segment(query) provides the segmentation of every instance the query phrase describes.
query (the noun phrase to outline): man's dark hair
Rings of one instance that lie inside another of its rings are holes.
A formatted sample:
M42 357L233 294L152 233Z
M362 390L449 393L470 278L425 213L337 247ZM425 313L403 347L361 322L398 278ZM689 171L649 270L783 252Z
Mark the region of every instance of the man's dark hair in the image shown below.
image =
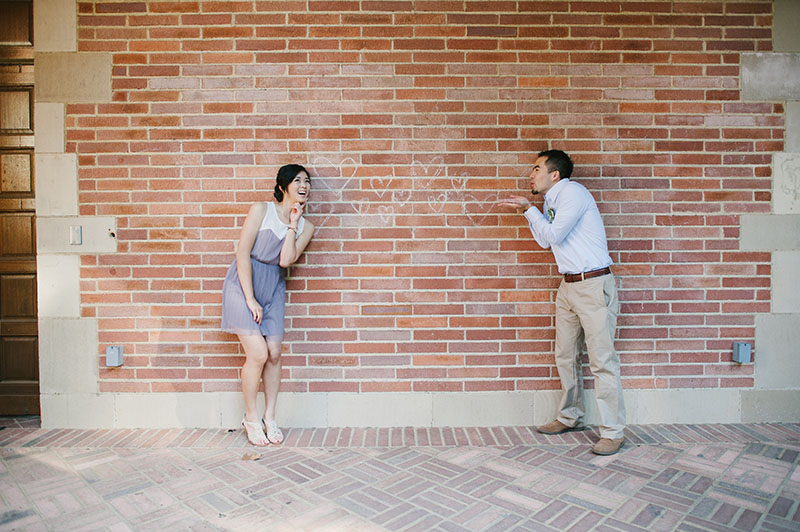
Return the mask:
M552 172L558 170L560 175L560 179L570 178L574 165L569 156L564 152L560 150L546 150L539 153L537 157L545 157L548 172Z

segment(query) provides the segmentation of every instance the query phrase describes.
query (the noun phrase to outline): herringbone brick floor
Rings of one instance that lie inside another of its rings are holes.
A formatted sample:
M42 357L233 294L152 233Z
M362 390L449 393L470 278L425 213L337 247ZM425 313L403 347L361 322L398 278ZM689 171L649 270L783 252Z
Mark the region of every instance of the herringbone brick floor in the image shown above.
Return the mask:
M354 532L391 531L732 531L800 531L800 424L680 425L630 426L622 453L607 457L595 456L589 451L598 434L593 430L546 437L527 427L479 428L305 429L289 430L284 445L256 449L248 445L241 430L40 430L38 418L0 418L0 499L0 530L54 530L331 531ZM257 461L241 459L253 449L262 455Z

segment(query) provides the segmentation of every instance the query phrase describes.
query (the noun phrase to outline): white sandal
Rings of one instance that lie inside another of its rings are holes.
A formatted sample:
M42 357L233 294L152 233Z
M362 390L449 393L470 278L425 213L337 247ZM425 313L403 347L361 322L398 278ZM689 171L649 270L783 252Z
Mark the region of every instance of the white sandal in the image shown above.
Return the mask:
M248 442L255 446L267 446L270 442L263 430L261 425L257 422L250 422L246 421L246 417L243 417L242 421L242 425L245 431Z
M275 420L270 421L266 421L262 418L261 422L268 441L272 444L281 444L284 440L284 436L282 432L278 426Z

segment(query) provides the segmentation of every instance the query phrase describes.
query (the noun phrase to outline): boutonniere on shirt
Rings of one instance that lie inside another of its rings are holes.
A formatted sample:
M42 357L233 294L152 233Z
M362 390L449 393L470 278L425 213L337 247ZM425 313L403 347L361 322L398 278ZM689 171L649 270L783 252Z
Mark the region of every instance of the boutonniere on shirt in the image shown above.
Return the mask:
M549 222L552 222L555 216L555 212L554 209L550 208L549 207L546 211L546 215Z

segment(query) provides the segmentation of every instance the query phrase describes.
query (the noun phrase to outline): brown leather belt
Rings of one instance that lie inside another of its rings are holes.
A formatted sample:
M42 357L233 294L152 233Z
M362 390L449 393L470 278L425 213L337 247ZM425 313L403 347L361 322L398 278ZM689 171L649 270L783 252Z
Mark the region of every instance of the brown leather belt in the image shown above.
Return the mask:
M606 267L601 269L593 270L581 273L571 274L564 274L564 281L569 283L581 281L587 279L609 274L611 273L610 267Z

